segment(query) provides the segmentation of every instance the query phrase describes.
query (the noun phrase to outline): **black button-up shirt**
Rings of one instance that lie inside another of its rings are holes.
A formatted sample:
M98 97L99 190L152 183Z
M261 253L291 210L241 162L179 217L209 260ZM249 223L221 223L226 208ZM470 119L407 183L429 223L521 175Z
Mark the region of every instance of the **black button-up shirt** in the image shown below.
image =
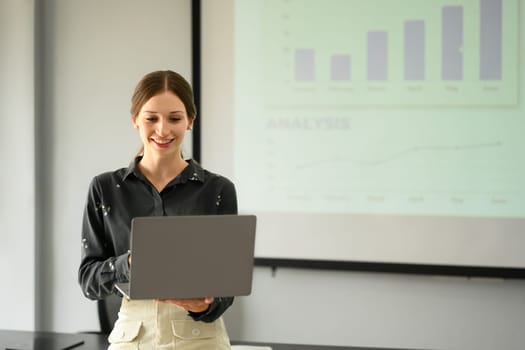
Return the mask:
M114 283L129 282L129 272L128 257L130 246L131 221L135 217L147 216L237 214L237 201L235 188L232 182L226 178L203 169L196 161L188 160L189 165L159 193L140 171L137 164L142 158L138 157L130 167L104 173L93 178L90 185L83 217L82 234L82 251L79 272L79 282L85 296L91 299L101 299L115 292ZM206 313L189 313L194 319L210 322L218 318L233 302L233 297L214 299Z

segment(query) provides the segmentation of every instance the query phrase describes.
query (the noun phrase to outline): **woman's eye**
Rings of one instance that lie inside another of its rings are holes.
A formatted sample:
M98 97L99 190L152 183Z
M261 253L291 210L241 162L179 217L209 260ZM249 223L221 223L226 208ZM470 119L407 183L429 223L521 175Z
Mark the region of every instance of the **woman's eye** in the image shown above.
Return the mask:
M153 117L146 117L146 120L150 122L153 122L157 120L157 118L152 116Z
M179 117L171 117L170 120L174 122L176 122L182 119Z

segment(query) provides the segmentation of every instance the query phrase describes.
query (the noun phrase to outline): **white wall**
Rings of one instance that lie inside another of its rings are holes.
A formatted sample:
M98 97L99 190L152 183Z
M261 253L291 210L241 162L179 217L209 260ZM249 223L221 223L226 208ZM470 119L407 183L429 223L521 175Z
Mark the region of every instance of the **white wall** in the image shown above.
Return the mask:
M35 235L34 231L35 219L34 118L33 39L33 0L0 0L0 158L2 170L0 172L0 235L2 242L0 248L0 329L18 329L33 330L35 321Z
M471 279L460 277L426 276L340 271L307 270L287 268L278 268L274 276L269 267L259 267L255 270L252 296L238 297L226 316L226 322L231 338L239 340L284 342L311 344L325 344L346 346L389 347L431 349L449 349L466 350L523 349L525 338L523 327L525 319L525 280Z

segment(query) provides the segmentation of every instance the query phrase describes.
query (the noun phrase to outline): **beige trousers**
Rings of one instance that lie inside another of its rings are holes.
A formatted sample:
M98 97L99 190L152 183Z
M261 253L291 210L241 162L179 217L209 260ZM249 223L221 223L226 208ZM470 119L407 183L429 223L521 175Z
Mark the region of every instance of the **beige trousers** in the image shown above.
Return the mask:
M203 350L211 349L218 350L226 350L231 348L222 317L211 323L195 321L184 311L172 304L165 303L148 300L130 301L123 298L117 321L108 339L110 343L108 350L126 350L130 349L151 350L169 350L173 349L184 350L192 350L196 349Z

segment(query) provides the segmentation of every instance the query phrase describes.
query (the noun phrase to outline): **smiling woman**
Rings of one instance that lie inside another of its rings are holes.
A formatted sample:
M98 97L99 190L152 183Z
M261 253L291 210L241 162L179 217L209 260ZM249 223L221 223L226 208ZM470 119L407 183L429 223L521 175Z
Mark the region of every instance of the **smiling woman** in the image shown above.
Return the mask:
M134 126L139 132L143 145L142 161L137 165L160 193L166 184L172 179L174 174L178 174L188 164L183 160L181 149L186 130L190 130L194 119L187 116L185 105L177 95L170 91L166 91L150 98L142 107L137 115L133 116L132 120ZM169 166L163 167L161 172L157 170L157 164L167 157Z
M129 282L131 258L129 251L131 220L136 217L178 215L237 214L237 203L235 187L229 179L205 170L195 160L183 158L181 150L186 131L191 129L196 114L191 87L183 77L173 71L157 71L146 75L138 84L133 95L131 111L133 125L140 135L143 145L142 150L129 167L96 176L91 183L84 213L82 236L82 257L79 273L79 281L85 296L91 299L102 299L115 293L114 283ZM230 345L224 324L221 316L233 302L233 297L174 299L168 300L128 300L124 298L115 327L109 338L112 350L134 347L173 349L198 348L228 349ZM169 278L178 278L175 274ZM191 332L196 329L203 332Z

